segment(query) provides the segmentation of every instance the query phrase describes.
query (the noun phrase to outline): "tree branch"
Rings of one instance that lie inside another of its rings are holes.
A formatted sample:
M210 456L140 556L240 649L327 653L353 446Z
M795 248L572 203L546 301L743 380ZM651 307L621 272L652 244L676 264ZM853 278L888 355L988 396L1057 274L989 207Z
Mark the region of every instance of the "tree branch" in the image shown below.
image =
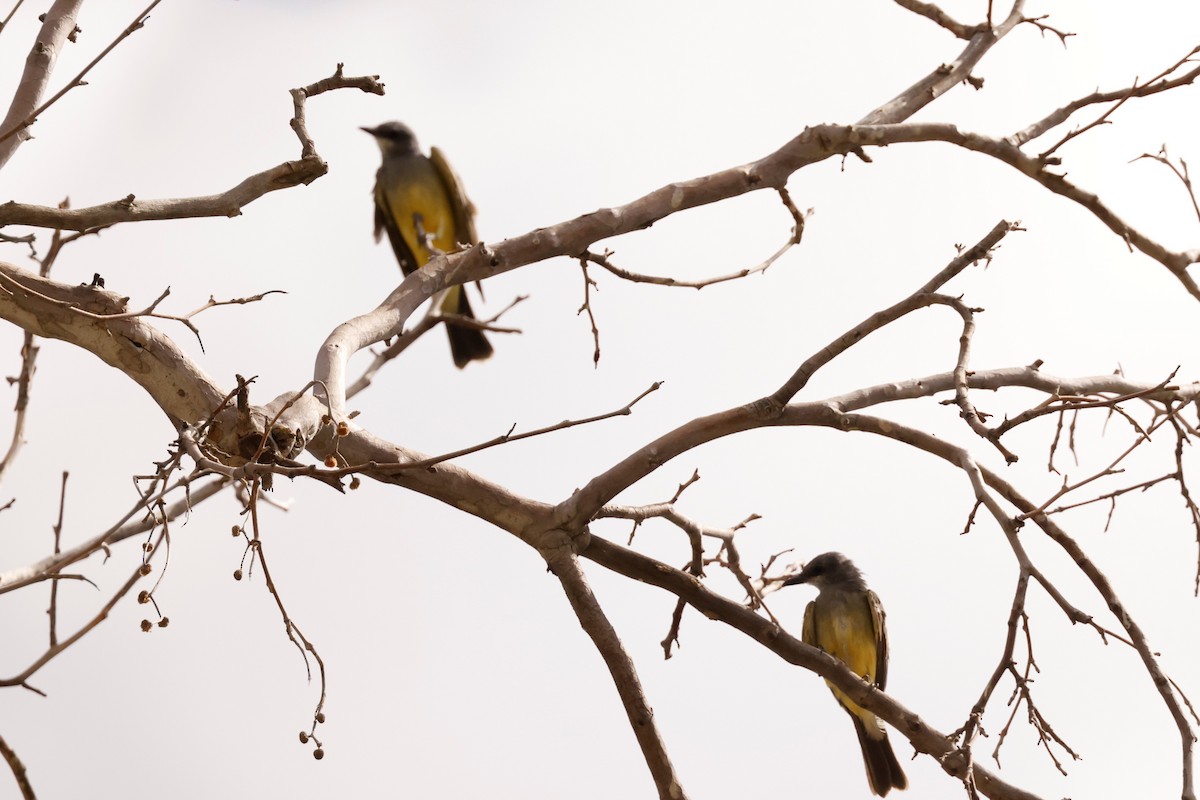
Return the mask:
M293 96L296 114L290 122L302 142L303 153L300 160L286 162L251 176L221 194L178 199L138 200L131 194L117 201L82 209L53 208L10 202L0 205L0 226L14 224L80 231L127 222L221 216L229 217L240 216L243 207L268 193L310 183L326 173L329 167L315 151L312 141L307 135L303 119L303 99L309 95L340 88L356 88L370 93L383 94L383 87L374 76L343 77L339 66L335 75L296 92Z
M35 123L40 115L57 102L70 91L78 87L86 85L84 78L93 68L125 39L144 26L150 12L162 1L153 0L150 4L103 50L79 73L73 78L58 92L31 112L20 123L10 127L6 124L0 126L0 163L1 168L7 160L3 155L3 144ZM74 41L75 28L68 36L69 40Z
M23 129L22 122L33 114L47 88L58 54L76 29L76 19L83 0L56 0L42 18L42 25L31 51L26 59L24 70L4 119L0 124L0 130ZM27 136L12 136L0 143L0 170L4 167Z
M8 765L24 800L36 800L36 796L28 777L26 769L14 750L0 736L0 755Z
M592 592L568 541L542 552L550 569L560 581L581 626L592 640L610 672L641 750L655 782L660 800L686 800L687 795L677 777L632 661L626 652L615 630Z
M745 634L788 662L817 674L835 686L856 703L883 718L904 735L918 751L932 756L948 774L961 778L965 775L966 761L955 749L948 736L930 726L916 714L863 680L839 660L813 647L804 644L773 623L741 605L710 591L693 576L656 560L619 546L593 534L580 555L618 573L661 588L683 599L707 617L724 623ZM984 768L975 766L975 774L980 790L994 800L1037 800L1037 796L1010 784Z

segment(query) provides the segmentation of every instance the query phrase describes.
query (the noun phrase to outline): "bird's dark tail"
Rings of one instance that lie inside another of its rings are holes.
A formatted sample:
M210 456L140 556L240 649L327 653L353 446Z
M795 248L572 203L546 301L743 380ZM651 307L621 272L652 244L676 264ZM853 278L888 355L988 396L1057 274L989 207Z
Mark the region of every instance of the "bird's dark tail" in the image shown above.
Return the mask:
M907 779L899 764L885 732L881 729L876 737L869 732L861 719L852 714L866 769L869 785L874 794L885 797L892 788L903 790L907 788Z
M453 359L456 366L461 369L474 360L488 359L494 352L483 331L455 324L448 321L446 327ZM475 319L463 286L458 286L449 290L447 297L443 304L444 311Z

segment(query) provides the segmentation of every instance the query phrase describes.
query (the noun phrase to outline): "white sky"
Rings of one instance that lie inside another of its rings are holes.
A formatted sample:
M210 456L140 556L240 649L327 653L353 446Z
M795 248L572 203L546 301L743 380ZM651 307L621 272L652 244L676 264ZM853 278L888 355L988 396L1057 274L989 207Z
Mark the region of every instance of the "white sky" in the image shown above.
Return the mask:
M70 246L53 277L81 283L97 272L138 307L171 286L171 310L277 288L289 294L201 315L205 354L182 326L162 324L221 384L257 374L256 402L306 383L318 345L339 322L376 306L400 277L388 247L372 242L370 189L379 154L358 126L399 118L448 153L479 209L479 234L492 242L768 154L811 123L852 122L962 49L949 34L884 0L818 3L548 2L167 2L78 89L46 114L3 174L0 201L93 203L214 193L297 154L288 89L326 77L340 60L349 74L379 73L386 97L343 91L310 100L307 121L331 173L306 188L270 194L235 218L126 225ZM295 741L317 699L260 578L234 583L242 549L228 531L241 518L231 498L209 501L174 531L170 568L157 597L172 626L143 635L131 596L104 625L32 679L48 699L14 689L0 693L0 733L22 756L39 797L653 797L653 787L604 666L536 554L503 532L428 499L372 484L343 497L318 484L279 482L275 493L294 507L265 515L267 557L290 613L324 656L330 679L322 763ZM872 312L907 295L1002 218L1023 220L987 270L971 269L946 288L982 308L971 366L980 369L1046 361L1045 370L1070 377L1124 369L1132 379L1196 378L1197 307L1163 268L1127 248L1095 219L992 160L933 144L872 151L875 164L823 162L796 175L789 186L799 207L815 209L804 240L764 276L696 291L629 285L598 273L602 363L594 370L577 264L562 260L520 269L487 283L488 311L528 292L489 362L454 371L441 332L428 336L353 403L372 432L429 453L620 406L658 379L667 383L630 417L476 454L462 464L533 499L555 502L624 455L683 421L769 393L808 355ZM986 519L960 537L972 498L961 473L895 444L821 430L776 429L719 441L671 462L618 499L629 504L662 501L698 467L704 478L680 502L685 514L714 527L762 514L740 540L748 564L791 546L801 560L837 548L859 563L889 609L891 694L945 732L961 725L1000 655L1016 568L998 529ZM635 660L685 788L698 800L762 794L868 797L852 726L819 680L689 609L676 658L660 657L674 598L587 564L589 578ZM128 475L148 472L174 436L166 420L132 382L60 342L43 342L24 454L0 497L18 502L0 518L0 572L46 554L61 470L71 470L64 539L73 544L110 525L135 499ZM1019 719L1002 752L1004 778L1044 797L1177 796L1179 736L1132 651L1070 625L1040 591L1031 590L1039 708L1083 758L1060 777ZM1077 34L1068 50L1026 25L983 60L984 91L960 87L918 116L996 135L1013 132L1074 97L1154 75L1196 45L1200 6L1157 0L1132 11L1083 2L1032 2L1029 12ZM1184 690L1200 697L1194 580L1196 542L1177 492L1165 486L1122 502L1107 534L1101 508L1062 520L1098 560ZM1128 161L1167 142L1174 155L1197 160L1196 89L1132 103L1063 152L1069 174L1167 247L1197 247L1197 223L1179 183L1158 165ZM758 263L788 238L790 220L774 196L762 193L680 215L607 245L628 269L695 280ZM958 345L958 317L930 309L877 334L817 375L801 400L950 369ZM19 672L44 644L46 588L7 594L0 603L0 675ZM55 87L89 60L144 4L114 0L84 6L81 41L60 59ZM1044 467L1052 422L1013 435L1022 462L1005 474L1035 498L1058 487ZM1000 465L945 405L923 401L877 412L931 427ZM1025 543L1078 607L1104 616L1103 603L1032 529ZM893 734L915 798L961 798L963 790ZM10 93L36 28L36 7L22 10L0 37L0 72ZM1096 470L1128 443L1124 429L1086 419L1076 478ZM647 524L634 545L675 565L687 560L685 538L667 525ZM60 589L61 631L88 617L106 595L72 583ZM138 562L134 544L84 567L104 589L118 585ZM798 635L808 588L774 595L773 611ZM1006 718L1007 683L994 695L978 757L985 761ZM1012 414L1037 398L1020 392L974 398L983 411ZM0 363L15 374L20 335L0 337ZM1171 442L1163 440L1143 470L1168 472ZM983 2L945 4L963 21L977 22ZM623 542L628 525L607 521L592 530ZM714 572L709 584L738 597L733 581ZM13 245L0 258L28 263ZM0 799L16 791L0 774Z

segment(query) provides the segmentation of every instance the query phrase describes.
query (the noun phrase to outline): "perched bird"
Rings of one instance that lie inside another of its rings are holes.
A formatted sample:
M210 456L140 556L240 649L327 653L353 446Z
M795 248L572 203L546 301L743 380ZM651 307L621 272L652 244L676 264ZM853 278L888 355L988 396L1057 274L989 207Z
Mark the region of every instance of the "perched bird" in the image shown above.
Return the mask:
M459 243L473 244L478 241L474 225L474 207L466 195L458 178L439 149L435 146L428 157L423 154L411 129L399 122L387 122L373 128L360 128L374 137L382 152L382 164L376 175L374 230L376 241L386 232L403 274L407 275L423 266L437 254L454 251ZM460 369L471 361L489 358L494 350L482 331L447 321L446 326L454 362ZM445 291L440 308L443 313L474 318L464 287L454 286Z
M817 588L820 594L806 607L802 635L803 641L839 659L864 680L882 690L887 686L888 646L884 611L879 599L867 586L861 573L847 557L837 552L828 552L814 558L798 573L784 582L785 586L807 583ZM857 705L835 686L826 681L839 704L852 716L860 744L870 788L877 796L886 796L890 789L907 789L907 780L892 749L881 720L873 713Z

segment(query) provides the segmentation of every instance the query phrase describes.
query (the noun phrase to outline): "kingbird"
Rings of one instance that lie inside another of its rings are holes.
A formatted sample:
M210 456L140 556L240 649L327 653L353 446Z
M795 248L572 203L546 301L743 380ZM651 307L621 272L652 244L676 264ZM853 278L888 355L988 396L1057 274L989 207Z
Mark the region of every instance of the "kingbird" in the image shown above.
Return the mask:
M458 244L475 244L478 240L474 224L474 206L467 197L457 176L440 150L434 146L429 156L423 155L412 130L400 122L387 122L373 128L360 128L374 137L382 152L382 164L376 175L374 229L376 241L386 232L403 274L407 275L425 265L433 256L457 249ZM493 349L482 331L447 320L446 326L454 362L460 369L471 361L491 357ZM474 319L464 287L454 286L444 291L439 311Z
M888 657L888 646L884 611L879 599L867 586L861 573L847 557L836 551L814 557L800 572L784 582L784 586L808 583L819 589L819 594L805 609L802 634L803 641L839 659L864 680L881 690L886 688ZM874 714L851 701L842 691L827 681L828 685L838 702L852 717L860 744L870 788L875 795L886 796L891 789L907 789L907 780L891 747L881 720Z

